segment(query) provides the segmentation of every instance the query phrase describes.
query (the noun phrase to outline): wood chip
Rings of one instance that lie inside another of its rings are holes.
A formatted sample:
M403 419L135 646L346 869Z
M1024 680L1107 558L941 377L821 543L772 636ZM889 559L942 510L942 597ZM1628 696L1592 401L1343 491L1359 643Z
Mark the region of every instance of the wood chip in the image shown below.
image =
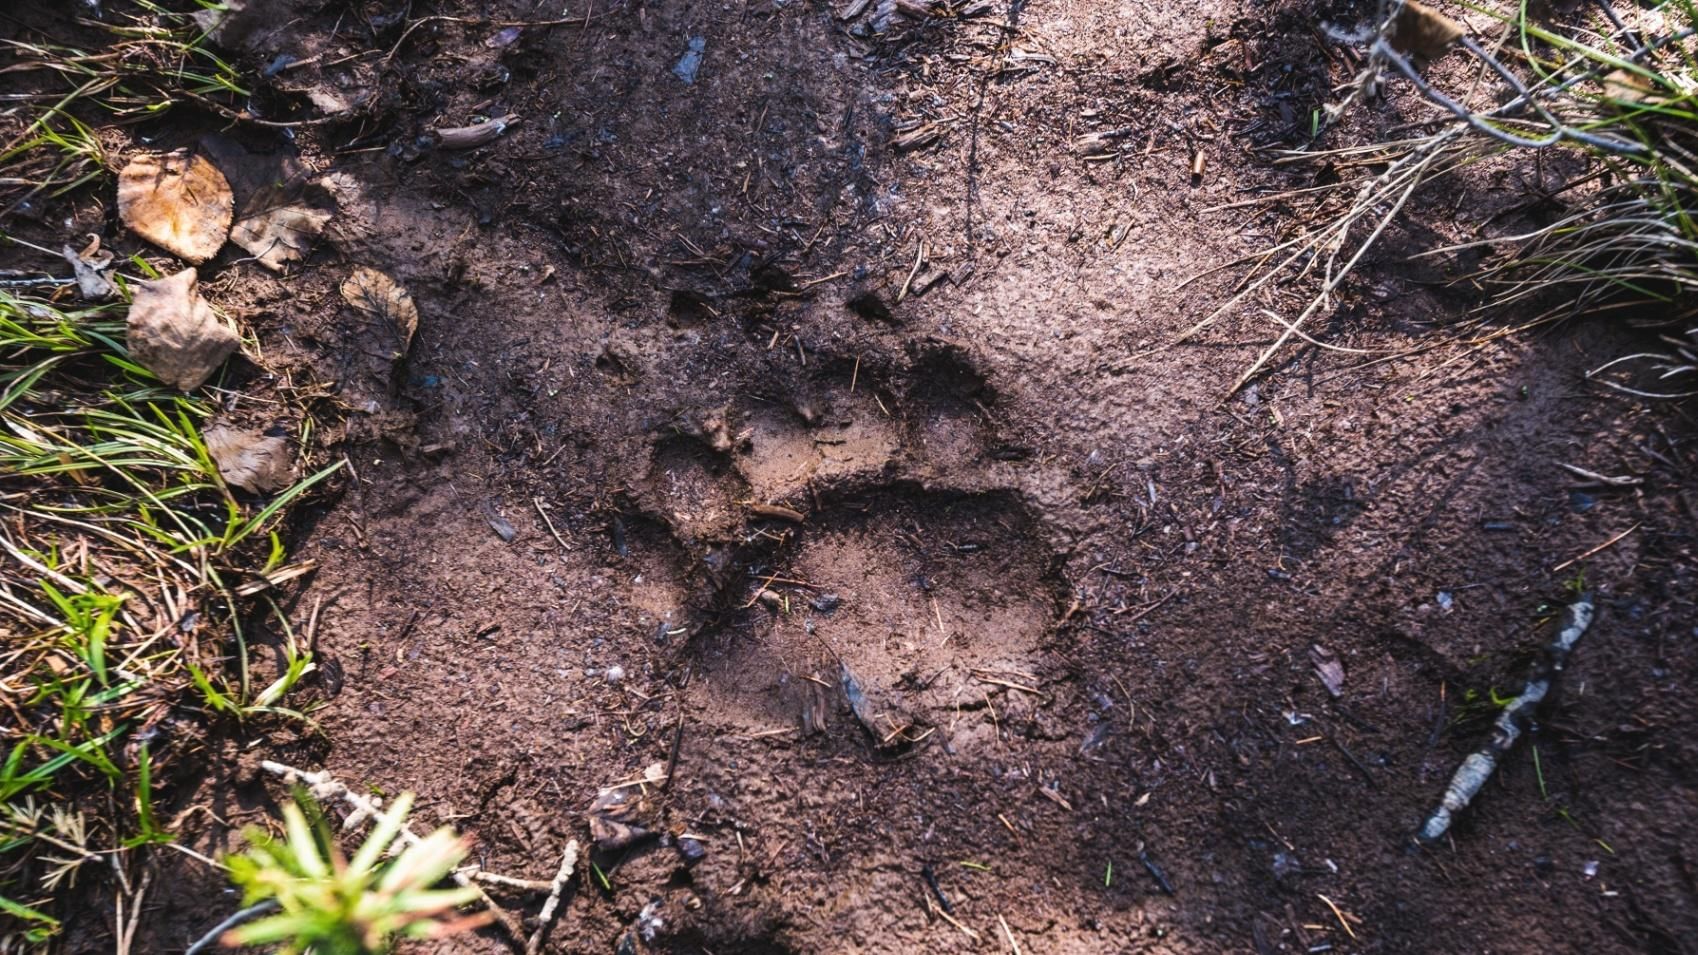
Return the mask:
M897 134L892 138L891 145L898 152L907 152L919 149L937 143L942 137L942 128L937 123L927 123Z
M756 503L749 505L750 512L760 517L787 521L793 523L802 523L805 519L805 515L797 510L781 505Z
M1336 654L1318 644L1311 647L1310 658L1316 674L1332 697L1340 698L1345 678L1345 671Z
M434 130L440 148L447 150L462 150L480 147L496 141L508 128L519 123L520 119L517 115L507 115L485 122L462 127L441 128Z
M1074 809L1069 802L1056 791L1046 786L1040 785L1038 788L1039 793L1070 813Z

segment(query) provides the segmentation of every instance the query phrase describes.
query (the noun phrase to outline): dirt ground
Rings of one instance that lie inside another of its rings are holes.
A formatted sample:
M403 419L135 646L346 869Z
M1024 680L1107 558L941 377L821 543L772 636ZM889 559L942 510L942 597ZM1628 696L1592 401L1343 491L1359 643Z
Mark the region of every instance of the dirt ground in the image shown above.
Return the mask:
M296 553L321 567L292 605L303 623L318 604L318 735L287 724L229 734L171 796L197 851L220 852L283 795L253 769L259 756L322 768L380 792L416 791L422 824L454 823L490 870L545 880L600 789L671 764L672 782L619 809L651 837L595 856L548 941L557 952L1698 952L1698 641L1692 427L1687 411L1589 387L1583 371L1637 345L1630 333L1594 322L1471 348L1436 345L1479 299L1406 255L1523 197L1513 178L1448 188L1382 251L1317 334L1363 355L1292 347L1254 387L1222 399L1277 329L1253 310L1171 344L1230 291L1237 272L1189 278L1265 245L1281 229L1279 208L1212 209L1309 180L1271 167L1262 148L1302 143L1314 108L1352 67L1315 24L1361 12L1299 0L997 0L926 18L869 7L850 20L811 0L544 5L508 0L389 4L290 0L239 43L245 65L271 73L254 108L279 120L342 109L334 123L222 129L254 152L294 151L334 182L334 232L296 274L277 278L227 254L207 294L249 328L292 387L313 390L354 477L296 529ZM1413 851L1408 838L1461 758L1488 737L1492 695L1516 692L1579 572L1600 609L1535 732L1441 846ZM134 950L176 953L239 905L215 871L165 852ZM353 265L383 269L409 286L423 313L416 342L398 363L336 291ZM428 130L506 114L520 120L492 145L441 149ZM415 950L507 953L515 944L493 928ZM91 913L71 934L71 951L110 951L110 913ZM179 121L140 134L174 147L221 128ZM1639 479L1633 486L1589 486L1557 464ZM1335 699L1316 674L1331 655L1345 674ZM69 217L98 226L112 210L83 202ZM1614 546L1559 572L1557 566L1632 527Z

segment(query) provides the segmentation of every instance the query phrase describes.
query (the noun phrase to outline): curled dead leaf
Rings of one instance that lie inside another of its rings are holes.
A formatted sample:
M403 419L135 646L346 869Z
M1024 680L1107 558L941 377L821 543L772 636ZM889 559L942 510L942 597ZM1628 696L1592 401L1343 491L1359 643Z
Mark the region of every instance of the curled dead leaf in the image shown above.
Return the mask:
M1605 96L1617 107L1630 107L1644 105L1657 105L1666 102L1665 98L1659 95L1651 81L1641 74L1625 69L1617 69L1603 76L1601 81Z
M253 205L246 215L237 219L231 231L231 240L254 256L266 268L279 272L303 259L332 216L330 211L290 197L283 186L273 186L256 196Z
M343 297L349 304L363 312L386 321L392 328L398 339L398 346L391 357L400 358L405 354L417 329L419 317L416 305L406 288L386 274L366 267L358 267L342 284L340 290Z
M637 787L618 787L600 792L587 814L591 835L598 850L616 852L650 836L652 823L649 818L654 807Z
M110 299L117 291L109 278L114 255L102 249L98 235L90 235L89 243L80 253L68 244L62 247L62 255L72 267L79 294L84 301L96 302Z
M198 278L192 267L160 280L134 283L127 329L127 344L133 358L166 383L187 392L202 385L229 356L240 343L235 332L221 320L198 292Z
M287 442L281 437L215 426L205 430L202 436L209 453L227 484L254 493L263 493L277 490L288 485L294 477Z
M200 264L215 256L228 237L234 213L233 195L227 179L211 161L199 154L183 151L167 154L139 154L120 173L118 185L118 210L124 225L139 236L193 264Z

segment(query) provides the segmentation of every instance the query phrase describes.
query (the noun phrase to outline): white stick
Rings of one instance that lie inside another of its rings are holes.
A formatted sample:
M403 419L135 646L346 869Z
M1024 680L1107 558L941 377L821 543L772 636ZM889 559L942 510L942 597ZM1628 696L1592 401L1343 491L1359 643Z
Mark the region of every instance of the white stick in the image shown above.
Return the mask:
M555 917L555 912L566 885L574 872L579 850L579 843L573 838L567 844L549 896L538 916L538 925L526 946L526 955L537 955L540 951L546 933Z
M1466 808L1489 780L1503 756L1507 755L1531 721L1534 711L1548 693L1574 646L1592 622L1594 609L1589 597L1582 596L1568 606L1564 626L1555 639L1546 649L1546 658L1530 677L1522 693L1507 704L1495 723L1491 740L1478 751L1469 755L1455 772L1438 806L1427 818L1415 837L1418 842L1429 844L1443 837L1450 827L1454 814Z

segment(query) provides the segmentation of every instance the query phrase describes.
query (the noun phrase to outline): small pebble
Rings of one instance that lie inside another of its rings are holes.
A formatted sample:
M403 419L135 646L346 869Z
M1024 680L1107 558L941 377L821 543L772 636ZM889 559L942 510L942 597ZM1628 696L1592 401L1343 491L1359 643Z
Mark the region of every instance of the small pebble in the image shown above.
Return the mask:
M707 851L704 845L696 839L685 837L678 840L677 850L682 859L687 866L692 866L701 861L706 856Z
M672 69L673 74L687 84L692 84L696 81L702 62L706 44L705 38L698 36L689 38L686 50Z

